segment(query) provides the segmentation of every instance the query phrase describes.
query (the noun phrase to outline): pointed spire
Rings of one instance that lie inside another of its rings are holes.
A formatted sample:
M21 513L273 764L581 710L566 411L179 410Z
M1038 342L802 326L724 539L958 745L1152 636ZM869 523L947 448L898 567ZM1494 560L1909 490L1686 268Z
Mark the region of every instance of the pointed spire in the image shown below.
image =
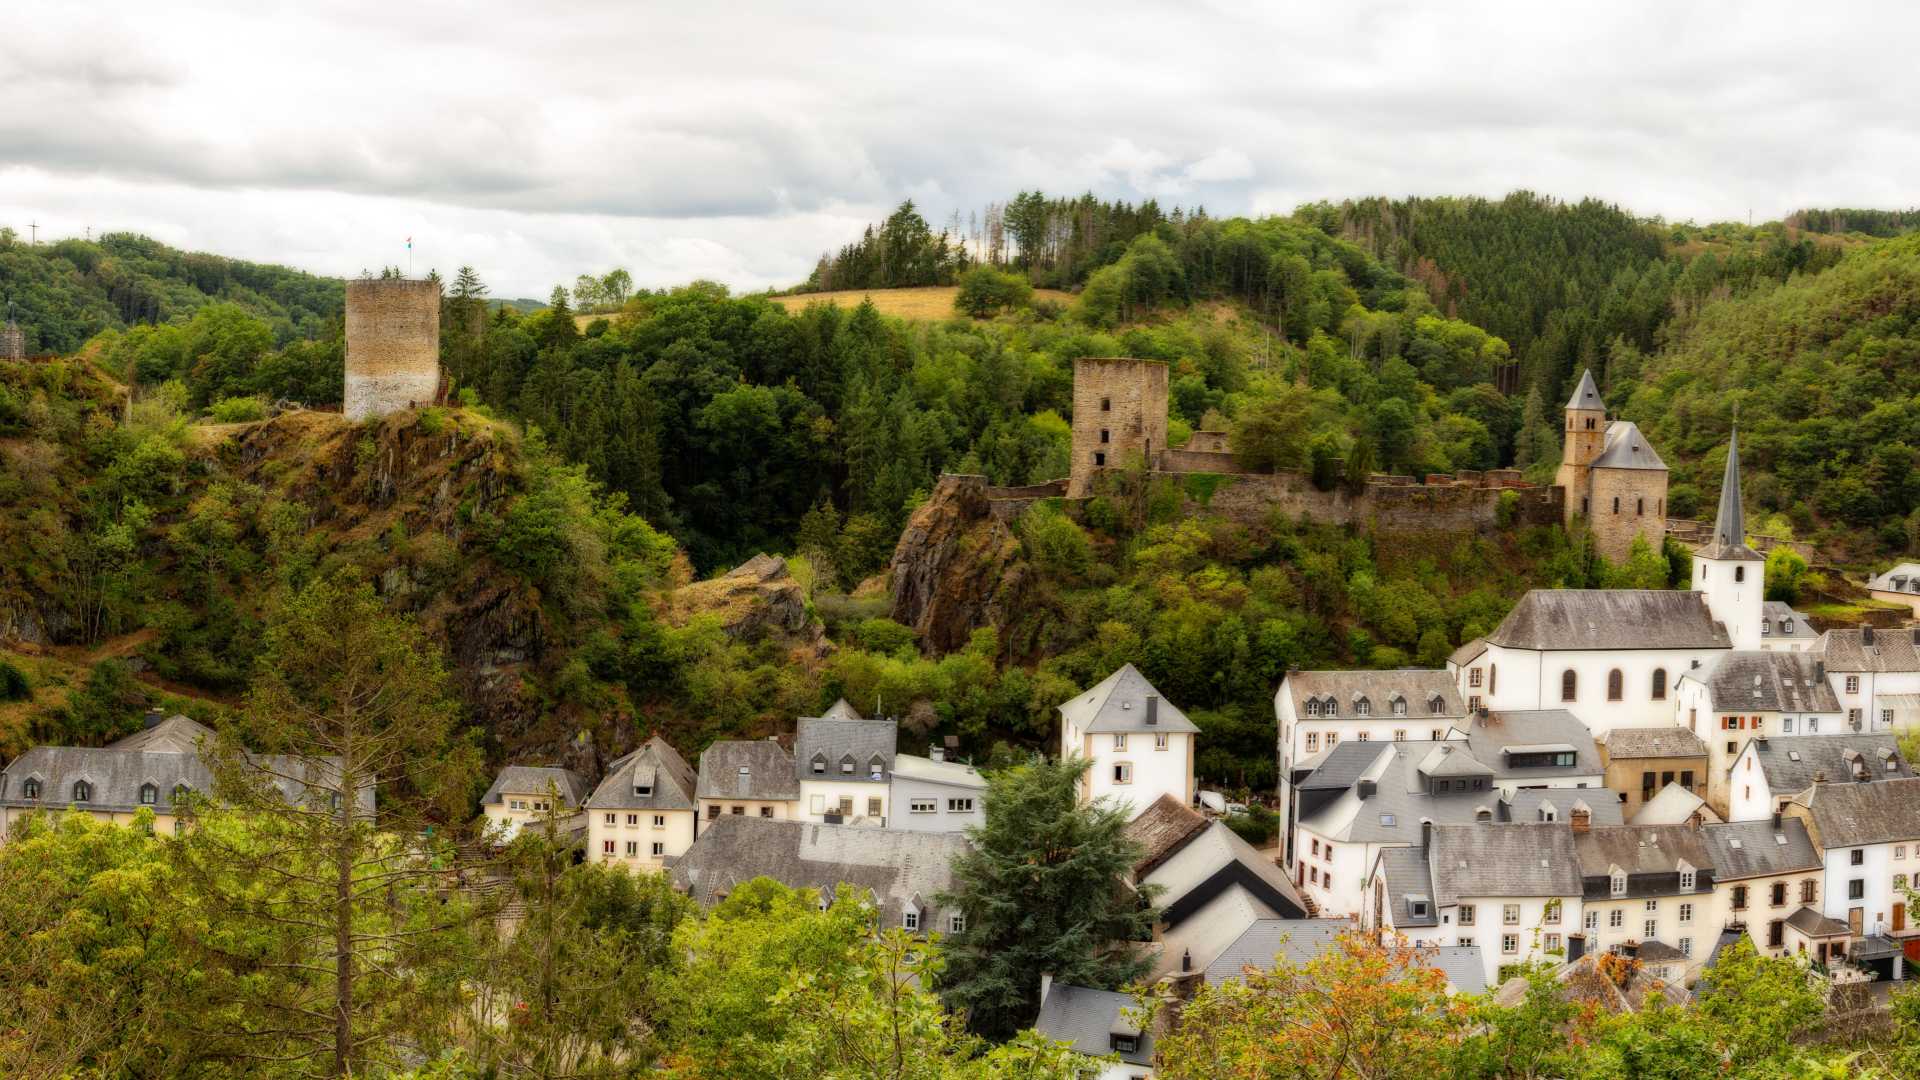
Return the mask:
M1586 369L1572 397L1565 407L1570 410L1595 410L1604 411L1605 405L1593 377L1590 369Z
M1759 559L1758 555L1746 546L1744 538L1744 517L1740 484L1736 426L1731 435L1712 544L1706 553L1709 558L1732 558Z

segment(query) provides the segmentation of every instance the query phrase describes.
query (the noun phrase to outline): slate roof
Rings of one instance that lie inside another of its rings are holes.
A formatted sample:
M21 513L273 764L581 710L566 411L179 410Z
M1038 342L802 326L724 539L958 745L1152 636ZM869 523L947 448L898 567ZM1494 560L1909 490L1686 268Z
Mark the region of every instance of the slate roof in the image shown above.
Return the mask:
M1491 766L1501 778L1534 778L1571 775L1601 775L1604 771L1590 729L1571 712L1560 708L1494 711L1474 717L1465 734L1475 757ZM1511 754L1549 745L1571 746L1577 757L1574 766L1540 766L1518 767L1509 764Z
M1113 1034L1131 1035L1137 1038L1136 1050L1116 1056L1133 1065L1148 1066L1153 1062L1154 1042L1151 1031L1144 1031L1131 1016L1142 1011L1141 1003L1129 994L1057 983L1051 986L1033 1026L1040 1034L1049 1039L1070 1044L1075 1051L1092 1056L1114 1055L1112 1039Z
M713 743L701 754L696 787L697 798L719 800L793 801L799 799L799 788L792 755L775 740L724 740Z
M1823 869L1823 860L1813 847L1803 822L1796 818L1785 817L1776 831L1770 820L1706 825L1702 830L1713 864L1715 881L1719 882Z
M625 810L695 810L696 774L674 748L658 736L653 736L635 750L611 763L606 775L587 801L588 809ZM652 790L645 796L636 794L636 787L645 785Z
M1556 822L1570 822L1573 810L1583 807L1588 810L1590 826L1620 825L1624 823L1623 812L1618 797L1606 789L1526 788L1514 791L1504 805L1502 820L1517 823L1537 822L1541 820L1540 809L1544 804L1554 807Z
M799 718L794 742L793 767L796 780L820 779L841 782L874 782L874 762L879 761L879 782L886 782L893 771L899 727L896 721L830 717ZM824 759L824 773L813 772L813 763L816 755ZM852 772L843 772L843 762L852 761Z
M1682 863L1695 870L1695 893L1712 891L1712 855L1703 836L1704 829L1683 825L1632 825L1589 829L1573 833L1577 872L1584 880L1585 895L1603 899L1611 896L1609 876L1616 866L1628 875L1627 897L1678 894Z
M1714 711L1734 712L1838 713L1842 709L1829 681L1815 670L1821 659L1811 652L1751 650L1735 650L1708 659L1700 669L1687 672L1684 677L1699 680L1710 692Z
M1808 937L1820 938L1838 936L1851 936L1851 930L1848 924L1827 916L1810 907L1802 906L1792 913L1786 920L1786 924Z
M1416 846L1381 849L1376 872L1383 875L1387 888L1387 898L1394 927L1401 930L1438 925L1438 908L1434 901L1434 893L1425 849ZM1411 902L1415 898L1425 899L1426 915L1415 915Z
M1633 422L1616 420L1608 423L1605 433L1603 449L1591 464L1591 468L1601 468L1667 471L1667 466Z
M1677 782L1669 782L1656 794L1645 802L1636 812L1631 823L1636 826L1686 824L1698 813L1703 823L1721 821L1720 817L1710 808L1702 797Z
M1868 589L1903 593L1920 592L1920 562L1905 561L1895 565L1882 573L1869 578L1866 584Z
M1487 638L1489 643L1509 648L1535 650L1613 650L1729 648L1732 643L1723 625L1712 616L1701 593L1689 590L1557 590L1531 589Z
M902 927L902 913L910 902L921 907L921 930L945 930L935 898L951 886L951 861L970 847L961 834L921 832L726 815L706 824L692 846L669 868L673 884L703 906L710 906L741 884L763 875L795 888L812 888L830 894L839 883L863 889L872 895L885 928Z
M1869 775L1875 779L1909 777L1913 774L1907 762L1899 754L1897 736L1889 732L1876 734L1803 735L1749 740L1742 753L1752 753L1773 795L1784 796L1801 792L1814 783L1816 774L1823 772L1829 782L1849 782L1851 775L1847 751L1857 751L1863 756ZM1897 766L1890 772L1883 767L1890 754Z
M1712 542L1699 552L1699 557L1712 560L1764 561L1762 557L1745 543L1744 514L1741 492L1736 428L1730 435L1729 443Z
M1867 645L1863 628L1829 630L1823 636L1818 652L1831 672L1920 672L1920 646L1915 645L1914 632L1899 630L1877 630L1873 632L1873 644Z
M1306 718L1308 700L1332 703L1337 710L1333 718L1359 718L1354 704L1364 697L1370 705L1369 719L1393 719L1391 703L1397 698L1406 702L1406 720L1445 719L1465 717L1467 709L1452 675L1445 670L1423 669L1291 671L1283 677L1283 693L1289 694L1296 716ZM1437 713L1430 705L1437 698L1443 705ZM1318 718L1328 718L1324 712Z
M1865 783L1817 783L1795 799L1808 808L1821 847L1828 849L1881 843L1920 840L1920 778L1907 778Z
M1282 920L1261 920L1253 924L1206 968L1203 976L1207 984L1216 986L1228 980L1242 977L1248 968L1265 971L1273 967L1276 957L1284 955L1289 964L1302 965L1337 946L1340 933L1353 929L1350 921L1341 919ZM1477 946L1410 947L1402 954L1410 966L1439 969L1446 977L1450 986L1459 993L1479 993L1485 989L1484 964Z
M1608 760L1687 757L1707 756L1708 749L1703 740L1688 729L1677 726L1652 728L1612 728L1606 737L1605 742Z
M823 713L821 719L836 720L861 720L865 718L844 698L840 698Z
M508 794L543 795L549 790L549 784L557 793L562 807L579 807L590 790L585 778L572 770L554 767L514 765L504 768L481 799L482 806L500 804Z
M1350 787L1378 761L1383 748L1392 744L1370 741L1348 740L1324 751L1316 758L1304 759L1302 766L1312 763L1311 772L1296 785L1301 790L1344 790ZM1422 747L1435 745L1430 743L1422 743Z
M1099 733L1143 731L1197 733L1197 729L1184 713L1165 699L1132 664L1128 662L1098 684L1057 707L1063 719L1071 722L1083 732ZM1146 723L1148 697L1158 698L1156 709L1157 723L1151 726Z
M1208 826L1208 819L1170 794L1163 794L1126 825L1124 832L1128 839L1141 846L1143 852L1132 868L1136 880L1145 876L1183 847Z
M1437 904L1451 907L1467 897L1564 897L1581 895L1579 862L1574 845L1575 834L1566 823L1513 823L1470 825L1437 825L1433 828L1429 864Z
M1763 618L1768 622L1767 639L1774 641L1815 641L1821 634L1814 628L1805 614L1794 609L1784 601L1763 601Z
M1271 857L1261 853L1222 822L1212 820L1144 872L1136 871L1136 881L1163 889L1157 901L1164 921L1172 924L1192 915L1191 908L1207 895L1235 885L1248 890L1278 915L1300 914L1308 910L1296 887Z
M182 714L157 721L105 747L66 747L40 746L29 749L0 770L0 806L57 810L71 805L75 782L84 780L93 788L86 809L102 812L133 812L141 807L141 788L150 782L157 788L156 801L149 805L157 815L173 813L173 789L184 784L193 794L207 796L215 786L214 776L198 748L211 745L215 733ZM249 760L271 774L270 781L290 802L303 799L308 785L291 777L310 776L313 768L336 777L337 761L327 757L308 762L288 755L249 755ZM355 801L361 811L372 812L376 794L370 786L360 791ZM39 779L42 797L33 801L23 797L26 780Z
M1460 646L1449 655L1449 663L1454 666L1463 668L1469 665L1486 651L1486 641L1484 637L1476 637Z
M1569 410L1605 410L1605 402L1600 393L1589 369L1585 369L1565 408Z

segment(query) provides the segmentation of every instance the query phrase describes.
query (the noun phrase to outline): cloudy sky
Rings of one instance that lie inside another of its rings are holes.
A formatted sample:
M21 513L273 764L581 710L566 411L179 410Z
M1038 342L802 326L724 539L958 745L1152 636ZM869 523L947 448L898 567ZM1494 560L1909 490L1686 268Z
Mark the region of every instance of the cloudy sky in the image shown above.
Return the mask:
M750 289L800 280L816 257L909 196L936 222L1026 188L1203 205L1215 213L1284 212L1304 200L1376 194L1541 192L1600 196L1667 219L1771 219L1802 205L1920 205L1920 9L1910 3L1795 5L1613 2L1589 5L1325 3L876 4L624 3L96 2L13 0L0 49L0 223L44 238L130 228L178 245L342 275L401 260L411 234L419 270L472 263L500 296L540 295L581 272L626 267L642 285L709 277Z

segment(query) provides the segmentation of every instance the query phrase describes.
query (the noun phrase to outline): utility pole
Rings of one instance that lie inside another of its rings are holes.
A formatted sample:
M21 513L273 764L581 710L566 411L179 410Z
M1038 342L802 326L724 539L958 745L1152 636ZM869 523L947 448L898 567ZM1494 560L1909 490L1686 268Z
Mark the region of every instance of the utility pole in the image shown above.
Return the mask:
M29 225L31 233L31 243L33 246L37 246L37 222L33 222Z

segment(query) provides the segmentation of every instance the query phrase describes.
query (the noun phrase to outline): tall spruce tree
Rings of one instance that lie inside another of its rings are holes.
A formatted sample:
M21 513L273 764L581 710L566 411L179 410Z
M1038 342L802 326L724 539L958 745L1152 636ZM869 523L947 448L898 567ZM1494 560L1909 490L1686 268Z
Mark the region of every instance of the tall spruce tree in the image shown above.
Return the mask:
M973 848L953 862L954 889L938 901L965 914L965 928L947 939L948 970L941 984L950 1007L966 1012L971 1029L990 1038L1005 1039L1032 1023L1039 1009L1039 976L1046 972L1062 983L1114 990L1145 973L1150 964L1130 943L1149 939L1156 915L1151 897L1130 893L1122 883L1141 851L1126 835L1127 811L1104 800L1083 804L1077 786L1088 762L1075 758L1059 762L1038 759L990 774L984 803L985 823L968 831Z

